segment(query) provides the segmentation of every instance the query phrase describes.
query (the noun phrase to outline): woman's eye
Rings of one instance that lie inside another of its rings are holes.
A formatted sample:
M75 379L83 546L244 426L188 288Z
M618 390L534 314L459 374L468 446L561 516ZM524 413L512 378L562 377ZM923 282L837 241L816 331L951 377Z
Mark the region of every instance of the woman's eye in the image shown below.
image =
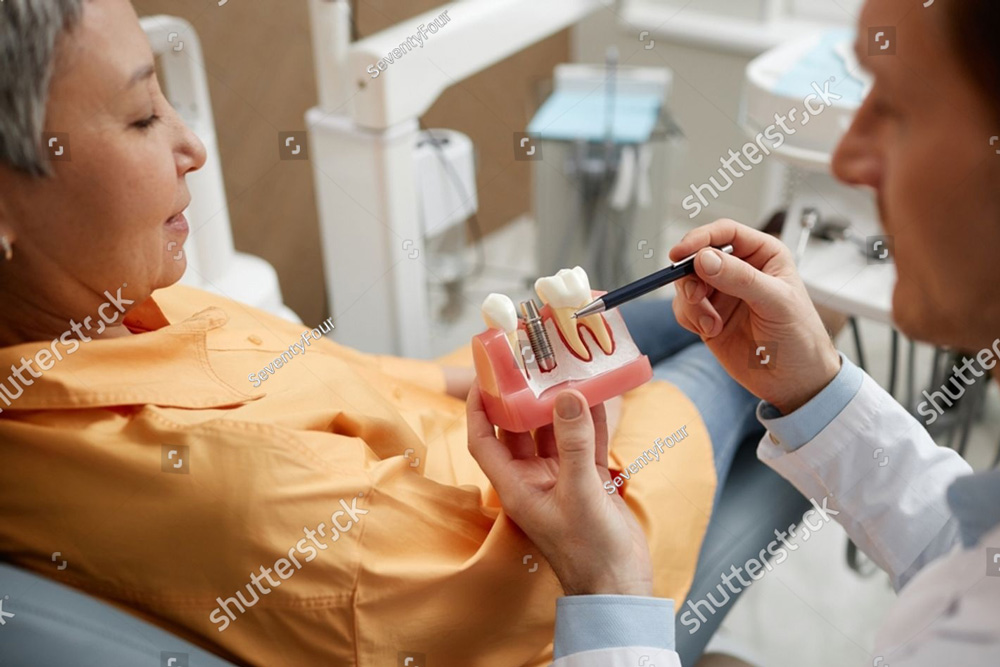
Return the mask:
M153 114L148 118L133 123L134 127L144 130L149 128L153 126L160 118L157 114Z

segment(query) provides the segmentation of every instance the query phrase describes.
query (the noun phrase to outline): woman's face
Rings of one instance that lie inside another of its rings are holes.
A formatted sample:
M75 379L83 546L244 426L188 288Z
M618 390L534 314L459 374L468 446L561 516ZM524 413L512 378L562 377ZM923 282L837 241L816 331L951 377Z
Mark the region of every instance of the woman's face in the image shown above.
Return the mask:
M205 148L163 97L153 68L154 58L129 0L91 0L85 3L81 22L69 33L64 33L58 42L45 119L46 133L66 133L69 160L55 160L53 179L35 179L13 173L3 173L0 222L12 227L19 284L51 309L81 310L104 301L103 291L114 292L126 282L122 295L139 303L154 290L177 282L186 267L180 248L188 234L187 222L175 218L190 202L184 176L205 164ZM62 140L51 147L57 152Z
M995 104L981 93L958 60L945 28L946 2L925 7L911 0L869 0L860 19L858 45L859 59L873 74L876 83L834 156L834 173L847 183L870 186L875 190L886 234L892 236L898 278L893 297L894 318L901 330L912 337L972 350L988 347L1000 333L1000 300L995 297L1000 273L1000 131ZM884 55L877 46L870 52L870 28L895 27L895 55Z

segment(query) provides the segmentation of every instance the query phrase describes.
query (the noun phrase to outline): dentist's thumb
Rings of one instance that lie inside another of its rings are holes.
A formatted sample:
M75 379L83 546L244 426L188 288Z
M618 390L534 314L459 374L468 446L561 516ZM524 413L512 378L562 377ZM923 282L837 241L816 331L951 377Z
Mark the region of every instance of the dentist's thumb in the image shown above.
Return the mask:
M557 446L559 457L559 475L558 484L567 491L573 493L593 493L594 489L601 486L600 478L596 469L596 432L589 406L583 395L579 391L569 390L561 393L556 399L554 411L553 433Z
M742 259L713 248L706 248L698 252L695 262L696 275L707 284L718 291L746 302L752 308L777 307L781 302L780 294L784 285L779 279L766 273Z

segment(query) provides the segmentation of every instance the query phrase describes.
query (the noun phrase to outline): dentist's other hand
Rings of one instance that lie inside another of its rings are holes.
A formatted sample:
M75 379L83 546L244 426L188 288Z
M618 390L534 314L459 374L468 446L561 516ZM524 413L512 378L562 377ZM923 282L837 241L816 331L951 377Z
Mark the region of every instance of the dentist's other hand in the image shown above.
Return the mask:
M679 281L673 305L679 324L700 335L728 373L753 394L773 404L785 415L804 405L836 376L840 368L840 358L798 274L790 251L778 239L731 220L723 219L692 230L669 253L674 261L698 252L695 262L696 274ZM754 366L752 358L759 344L776 343L775 349L762 352L759 357L770 353L773 359L765 369ZM728 255L706 247L733 244L734 252Z
M585 398L578 391L565 391L557 397L554 423L531 434L500 431L499 440L485 412L477 384L468 395L467 408L470 451L495 488L507 514L530 538L549 562L567 595L604 594L652 596L652 565L646 536L618 493L608 494L602 485L611 478L608 468L608 435L604 405L589 409Z

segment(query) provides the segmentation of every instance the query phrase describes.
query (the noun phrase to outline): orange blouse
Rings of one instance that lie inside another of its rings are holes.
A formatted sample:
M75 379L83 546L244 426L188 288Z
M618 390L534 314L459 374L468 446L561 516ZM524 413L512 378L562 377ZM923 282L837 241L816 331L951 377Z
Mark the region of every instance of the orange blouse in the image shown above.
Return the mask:
M361 354L325 339L305 341L308 328L199 290L175 285L129 312L125 322L136 335L81 343L71 351L61 343L28 343L0 349L0 368L15 367L44 350L63 352L44 362L40 378L24 373L23 393L0 403L0 557L110 602L235 662L258 665L352 665L375 667L404 663L434 665L543 665L550 660L558 582L531 542L501 511L494 491L467 451L464 403L444 394L444 377L436 363ZM613 465L622 470L660 439L686 424L689 437L629 481L625 496L648 534L656 570L656 595L684 599L711 509L715 480L708 434L691 402L672 385L654 381L626 396L621 423L610 448ZM249 377L267 367L266 382Z

